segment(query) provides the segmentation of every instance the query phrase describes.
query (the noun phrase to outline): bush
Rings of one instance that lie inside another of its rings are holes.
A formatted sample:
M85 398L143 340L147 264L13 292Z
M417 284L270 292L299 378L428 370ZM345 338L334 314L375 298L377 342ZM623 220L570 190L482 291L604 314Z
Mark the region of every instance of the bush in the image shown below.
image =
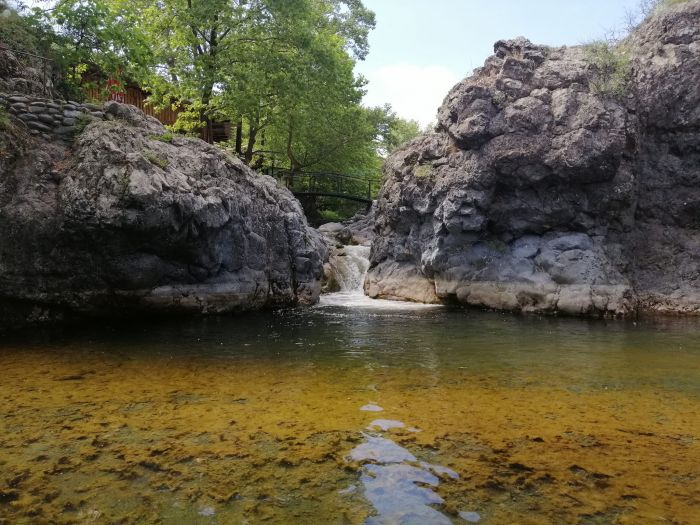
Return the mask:
M90 115L84 113L77 117L74 128L74 137L76 137L82 133L89 124L96 120L95 118Z
M165 133L158 135L151 135L150 137L151 139L166 143L171 143L175 135L171 132L165 132Z
M324 222L340 222L348 217L342 216L338 211L329 209L319 210L319 215Z
M586 61L588 62L593 75L589 85L592 92L599 95L620 98L625 95L630 71L630 61L626 50L620 45L614 45L604 41L597 41L587 44L584 48Z
M150 162L164 170L167 167L168 163L167 159L165 159L157 155L155 152L149 150L144 153L144 157Z
M432 167L429 165L417 165L414 170L414 174L416 178L427 178L431 176L432 174Z
M8 6L6 2L0 0L0 41L14 50L27 52L40 55L49 52L44 33L47 28L42 28L34 18L22 16Z

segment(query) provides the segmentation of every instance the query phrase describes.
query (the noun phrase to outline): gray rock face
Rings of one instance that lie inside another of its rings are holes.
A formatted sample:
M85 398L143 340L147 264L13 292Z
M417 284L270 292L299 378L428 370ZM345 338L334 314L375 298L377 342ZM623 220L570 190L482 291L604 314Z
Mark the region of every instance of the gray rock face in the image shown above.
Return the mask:
M68 150L61 141L35 142L27 136L25 148L16 147L13 159L0 159L0 313L12 312L16 322L47 319L73 312L101 315L118 315L143 311L208 313L238 311L265 307L314 303L319 296L324 246L315 230L308 227L298 201L270 177L258 175L238 161L198 139L176 138L169 142L157 140L166 130L135 108L112 103L104 109L114 120L91 123Z
M598 94L591 84L594 73L582 48L550 48L534 45L523 38L496 42L494 53L480 69L451 89L438 113L438 132L418 138L394 154L386 163L387 181L378 198L371 267L364 287L370 296L429 302L452 302L498 309L600 315L628 315L638 310L700 312L700 32L700 2L694 0L663 11L642 24L627 41L631 54L631 76L624 101Z

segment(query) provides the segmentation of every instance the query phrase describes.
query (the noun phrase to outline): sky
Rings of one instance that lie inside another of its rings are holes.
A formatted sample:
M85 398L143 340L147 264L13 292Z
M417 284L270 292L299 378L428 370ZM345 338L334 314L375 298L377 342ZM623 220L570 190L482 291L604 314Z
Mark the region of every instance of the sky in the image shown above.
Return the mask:
M416 120L423 126L435 121L437 109L450 88L477 67L493 52L493 45L497 40L523 36L535 43L555 46L580 44L604 36L608 31L623 28L626 11L635 10L640 0L363 0L364 5L376 13L376 28L370 35L370 53L364 62L358 62L355 71L369 79L364 104L374 107L389 102L400 117Z

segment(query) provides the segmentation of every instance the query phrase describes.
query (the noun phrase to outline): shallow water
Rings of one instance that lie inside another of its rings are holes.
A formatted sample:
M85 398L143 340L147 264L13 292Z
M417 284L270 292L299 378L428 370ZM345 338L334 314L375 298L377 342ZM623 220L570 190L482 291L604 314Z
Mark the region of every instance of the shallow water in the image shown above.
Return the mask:
M387 523L584 524L700 523L700 320L598 321L529 317L372 303L341 306L332 296L313 309L208 319L42 332L2 339L0 343L0 523L133 523L200 524L257 523L382 524Z

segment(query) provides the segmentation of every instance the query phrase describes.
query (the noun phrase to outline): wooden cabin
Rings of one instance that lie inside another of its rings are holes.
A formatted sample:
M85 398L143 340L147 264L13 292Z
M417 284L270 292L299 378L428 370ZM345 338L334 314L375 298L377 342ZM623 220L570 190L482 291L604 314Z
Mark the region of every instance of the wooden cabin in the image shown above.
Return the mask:
M84 89L87 98L91 100L100 101L114 100L118 102L132 105L138 107L146 114L154 117L165 125L173 125L177 119L182 110L174 110L170 108L166 108L162 110L158 110L147 104L148 93L137 85L131 84L127 84L126 89L122 92L106 90L104 87L96 87L92 84ZM232 133L232 126L230 121L223 122L212 122L209 130L203 128L200 133L201 138L210 142L224 142L230 140ZM109 87L110 80L105 82ZM207 137L210 133L211 137Z

